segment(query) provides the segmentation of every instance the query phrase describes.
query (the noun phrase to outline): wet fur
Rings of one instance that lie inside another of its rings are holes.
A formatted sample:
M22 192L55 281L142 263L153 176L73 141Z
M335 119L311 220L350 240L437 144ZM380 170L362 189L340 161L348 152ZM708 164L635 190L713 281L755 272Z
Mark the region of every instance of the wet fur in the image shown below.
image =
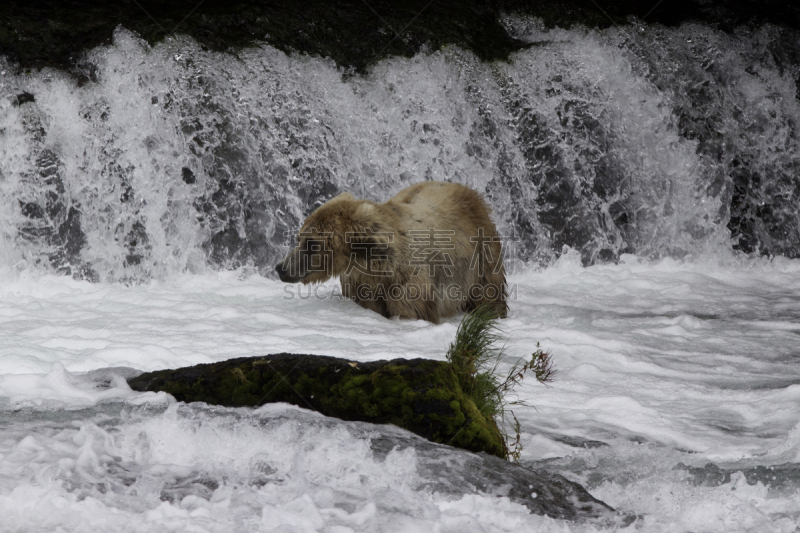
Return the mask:
M343 193L324 204L308 217L300 232L299 244L276 268L282 280L289 282L318 283L339 275L343 294L365 307L388 317L417 318L436 323L461 311L473 309L482 303L490 305L501 318L507 315L505 273L502 261L501 245L488 207L478 193L462 185L442 182L423 182L405 189L385 203L356 199L349 193ZM395 294L412 295L419 293L419 298L392 298L389 291L394 287ZM351 258L365 270L369 260L369 273L364 273L351 265ZM306 268L312 253L316 253L315 269ZM371 295L382 294L387 297L360 297L367 293ZM437 242L445 242L444 246L436 246ZM436 230L432 237L428 231Z

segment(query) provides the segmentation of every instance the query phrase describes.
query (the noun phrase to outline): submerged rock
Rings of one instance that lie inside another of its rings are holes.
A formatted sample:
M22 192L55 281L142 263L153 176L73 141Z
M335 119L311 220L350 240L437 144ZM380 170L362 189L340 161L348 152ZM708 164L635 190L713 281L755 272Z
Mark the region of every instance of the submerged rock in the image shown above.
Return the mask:
M125 376L133 390L164 391L185 402L201 402L232 407L257 406L274 402L283 402L314 410L334 418L321 418L301 410L290 412L301 425L344 426L354 438L368 440L374 460L384 461L390 453L413 449L417 476L410 484L416 490L425 490L458 498L468 494L480 494L506 498L527 507L532 513L564 520L598 520L609 525L626 526L636 517L619 512L594 497L579 484L554 473L530 469L502 459L507 454L502 436L493 420L483 419L470 399L463 394L448 362L423 359L382 361L363 363L333 357L282 353L263 357L241 358L211 364ZM281 416L267 420L281 421ZM368 423L393 424L374 426Z
M796 491L800 485L800 465L793 463L788 463L766 466L762 465L746 468L739 467L723 468L710 462L701 467L691 466L679 463L675 466L674 470L682 470L688 473L690 482L696 486L703 486L716 487L730 483L737 473L743 477L750 486L760 483L774 491L783 492Z
M460 497L466 494L484 494L507 498L513 502L526 506L533 513L559 519L579 521L589 519L599 520L609 526L627 526L638 517L629 513L617 512L611 507L594 497L579 484L571 481L558 474L532 469L482 453L474 454L425 441L400 430L386 428L379 437L371 437L371 450L377 459L388 456L389 452L413 447L420 478L414 489L426 489L432 492Z
M462 391L452 366L448 362L423 359L400 359L364 363L326 356L281 353L269 356L233 359L217 363L146 373L127 381L132 389L140 391L164 391L185 402L200 402L231 407L254 407L273 402L286 402L344 420L396 425L432 441L504 458L507 454L504 438L493 419L488 419L481 414L473 401Z

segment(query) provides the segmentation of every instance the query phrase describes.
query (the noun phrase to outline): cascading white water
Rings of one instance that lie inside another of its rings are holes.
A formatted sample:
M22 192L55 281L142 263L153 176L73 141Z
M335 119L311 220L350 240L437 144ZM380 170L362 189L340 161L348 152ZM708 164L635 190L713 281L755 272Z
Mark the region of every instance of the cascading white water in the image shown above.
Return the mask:
M532 45L505 62L484 63L459 48L377 63L368 76L348 76L327 59L284 54L266 45L234 55L205 51L190 38L179 38L151 47L124 29L116 31L113 45L88 52L82 64L90 80L82 84L55 70L15 74L11 65L2 64L0 111L0 231L5 265L40 265L91 279L140 281L168 273L252 264L268 272L308 211L341 190L382 201L410 183L428 179L459 181L482 191L493 205L510 260L548 264L567 246L580 251L585 264L614 260L623 252L648 257L699 255L731 250L731 205L753 231L745 237L758 240L767 252L793 256L800 245L797 224L788 211L799 157L795 129L800 111L795 95L797 66L776 65L775 54L766 54L778 30L732 36L691 24L674 29L628 26L598 32L539 29L535 20L509 19L507 26ZM737 183L757 176L758 190L770 198L767 215L760 218L747 212L746 197L732 203Z

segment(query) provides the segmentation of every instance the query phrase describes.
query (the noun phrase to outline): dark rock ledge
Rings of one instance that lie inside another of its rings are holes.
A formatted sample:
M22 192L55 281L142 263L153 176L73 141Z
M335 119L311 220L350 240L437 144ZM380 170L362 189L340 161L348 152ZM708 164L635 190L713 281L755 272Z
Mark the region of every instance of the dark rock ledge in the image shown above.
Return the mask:
M121 25L153 44L173 34L189 35L209 50L234 50L260 43L267 43L280 49L331 58L345 69L362 72L379 59L392 56L412 56L423 49L436 50L450 43L468 49L484 60L504 59L524 45L508 33L501 22L503 15L516 14L538 17L547 27L604 27L627 24L634 20L669 25L691 21L705 23L729 32L742 25L756 26L766 23L797 29L800 25L800 6L785 0L729 0L722 2L703 0L680 0L641 2L630 0L385 0L308 0L301 2L273 0L121 0L113 2L94 0L4 0L0 12L0 54L22 68L55 67L70 71L87 80L93 77L92 66L81 63L82 52L110 42L114 29Z

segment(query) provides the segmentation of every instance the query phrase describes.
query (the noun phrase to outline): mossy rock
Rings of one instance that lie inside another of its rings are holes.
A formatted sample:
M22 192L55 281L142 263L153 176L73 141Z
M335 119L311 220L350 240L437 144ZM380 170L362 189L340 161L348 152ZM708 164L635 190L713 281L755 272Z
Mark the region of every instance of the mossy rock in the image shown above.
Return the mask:
M281 353L262 357L238 358L216 363L145 373L127 380L132 389L139 391L164 391L185 402L201 401L211 404L233 407L254 407L273 402L284 402L315 410L325 415L346 420L395 425L435 442L506 458L507 452L504 439L494 419L486 419L462 390L451 365L446 362L424 359L401 359L363 363L325 356Z

